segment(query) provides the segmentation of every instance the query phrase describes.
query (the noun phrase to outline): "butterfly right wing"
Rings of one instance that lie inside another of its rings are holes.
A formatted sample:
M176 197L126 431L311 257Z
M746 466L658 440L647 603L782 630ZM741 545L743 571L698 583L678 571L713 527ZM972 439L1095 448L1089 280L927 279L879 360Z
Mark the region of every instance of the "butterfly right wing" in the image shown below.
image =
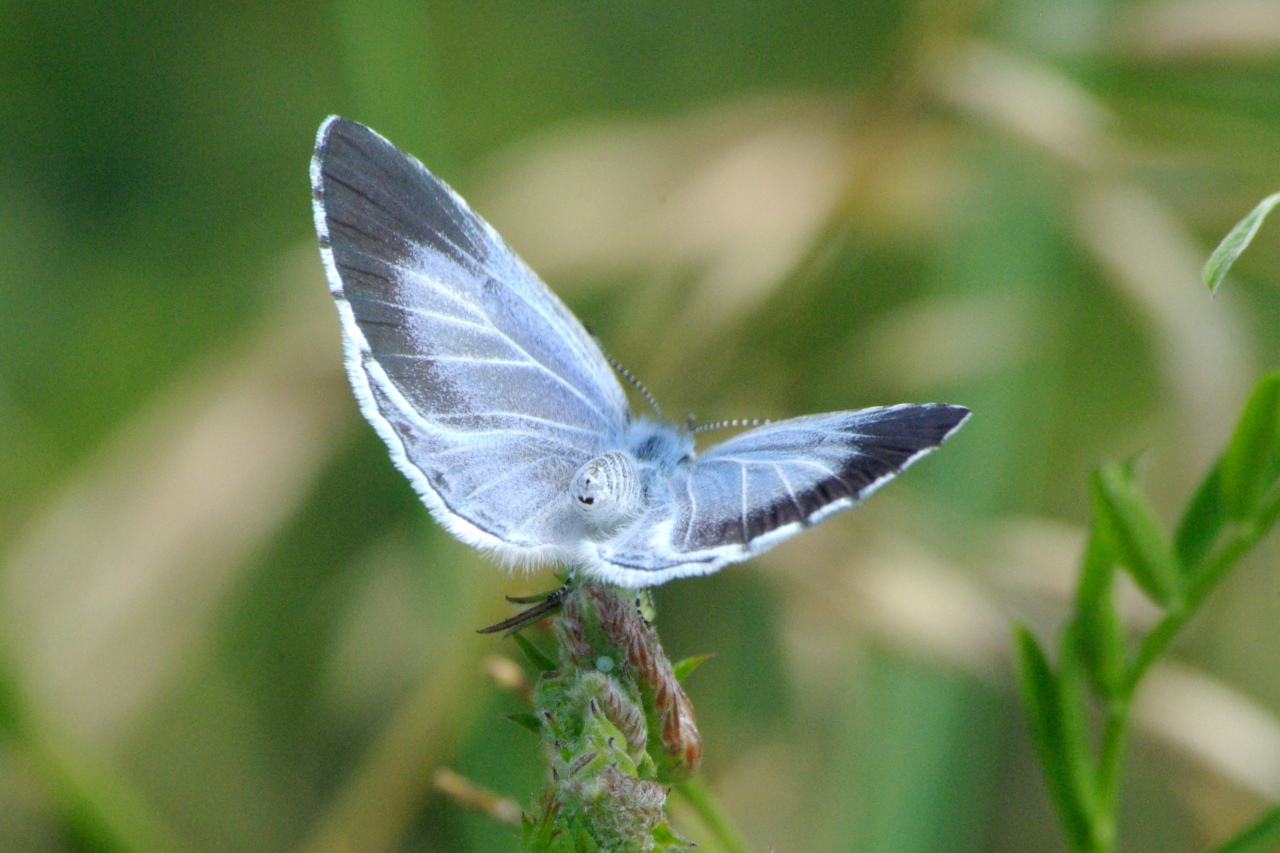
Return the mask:
M387 444L394 459L441 523L469 544L490 548L517 562L564 558L580 521L567 496L567 485L580 464L613 445L628 416L626 397L598 345L563 304L465 202L415 160L364 126L333 116L321 126L311 170L316 225L327 275L341 315L348 373L363 413Z
M798 417L747 431L711 448L671 477L666 489L652 495L648 512L613 540L596 545L588 556L598 573L623 586L650 586L675 577L713 572L727 564L751 558L840 510L851 508L950 436L970 416L966 408L942 404L902 405Z

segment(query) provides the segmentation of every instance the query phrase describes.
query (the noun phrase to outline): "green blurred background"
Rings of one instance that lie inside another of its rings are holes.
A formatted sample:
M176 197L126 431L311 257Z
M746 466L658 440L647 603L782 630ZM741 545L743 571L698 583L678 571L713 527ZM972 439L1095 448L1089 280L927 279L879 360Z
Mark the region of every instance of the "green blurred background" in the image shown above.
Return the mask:
M706 743L705 778L757 851L1049 851L1062 849L1017 706L1007 650L1012 615L1048 633L1063 621L1088 512L1086 472L1101 461L1140 454L1155 506L1170 520L1227 436L1252 379L1280 359L1280 239L1269 225L1212 301L1196 269L1227 228L1280 183L1280 5L1259 0L833 2L313 3L293 2L0 2L0 850L514 851L516 832L441 795L431 781L442 766L525 806L542 773L534 739L501 718L523 704L487 674L514 645L472 631L511 612L501 596L549 588L551 576L508 577L434 526L357 411L341 371L339 333L315 251L306 169L317 124L335 111L373 126L449 181L511 242L677 419L768 418L886 403L939 400L970 405L976 417L951 443L870 502L748 564L658 590L659 626L671 656L716 652L688 683ZM1280 797L1280 577L1271 543L1232 576L1143 692L1124 788L1122 831L1127 851L1201 850ZM1139 627L1152 611L1129 589L1124 612ZM681 831L715 849L695 819L677 809Z

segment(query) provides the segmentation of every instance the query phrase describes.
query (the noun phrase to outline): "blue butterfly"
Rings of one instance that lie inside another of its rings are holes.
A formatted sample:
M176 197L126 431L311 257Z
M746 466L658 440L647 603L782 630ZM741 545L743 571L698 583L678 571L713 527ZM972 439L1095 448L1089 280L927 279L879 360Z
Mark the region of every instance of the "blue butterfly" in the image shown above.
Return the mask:
M333 116L321 124L310 171L320 252L341 320L347 371L361 409L437 520L463 542L494 553L510 565L557 563L609 583L632 588L649 587L679 576L702 575L752 557L839 511L852 507L955 432L970 414L964 407L941 404L899 405L800 417L757 427L697 454L690 429L633 414L611 364L591 335L539 278L461 198L410 156L359 123Z

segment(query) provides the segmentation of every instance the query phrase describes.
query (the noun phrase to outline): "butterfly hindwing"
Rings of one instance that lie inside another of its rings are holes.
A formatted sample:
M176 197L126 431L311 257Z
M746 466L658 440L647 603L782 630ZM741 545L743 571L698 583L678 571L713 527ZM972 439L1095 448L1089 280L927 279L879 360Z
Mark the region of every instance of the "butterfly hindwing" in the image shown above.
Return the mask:
M600 348L573 315L483 220L418 162L361 124L334 117L321 126L311 169L316 222L329 281L342 318L348 371L363 411L387 443L396 462L442 522L467 542L496 549L513 559L564 558L578 520L566 495L567 482L582 463L614 443L627 418L627 400Z

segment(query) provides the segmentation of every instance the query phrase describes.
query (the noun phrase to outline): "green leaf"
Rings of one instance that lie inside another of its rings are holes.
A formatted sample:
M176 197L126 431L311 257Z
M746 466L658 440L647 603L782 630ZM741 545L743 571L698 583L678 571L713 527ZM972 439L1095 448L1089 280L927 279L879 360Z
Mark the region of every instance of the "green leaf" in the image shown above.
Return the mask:
M1095 471L1093 482L1095 523L1100 534L1105 535L1114 559L1128 571L1138 585L1153 600L1166 609L1175 607L1182 593L1183 580L1176 558L1163 530L1124 466L1112 464Z
M655 851L659 853L682 853L696 849L696 846L674 832L664 820L652 830Z
M1280 477L1280 372L1271 372L1258 382L1245 406L1227 449L1202 480L1180 519L1175 538L1175 550L1180 563L1190 575L1196 575L1198 566L1207 558L1226 527L1231 521L1248 521L1260 511L1269 491Z
M1234 520L1241 521L1249 518L1280 474L1280 372L1273 372L1263 377L1256 385L1242 413L1234 433L1221 461L1221 491L1227 513Z
M541 672L549 672L557 669L557 664L530 641L517 632L512 634L511 638L515 641L532 665Z
M535 714L524 712L520 712L506 715L506 719L540 737L542 733L541 721Z
M1062 638L1057 683L1058 716L1065 765L1073 792L1073 797L1083 812L1090 816L1089 824L1093 823L1092 817L1096 812L1097 795L1096 776L1090 750L1087 724L1088 716L1078 641L1073 628L1069 627Z
M1280 848L1280 807L1275 807L1264 814L1262 818L1228 841L1214 848L1210 853L1271 853Z
M1266 198L1261 202L1232 229L1210 256L1204 267L1202 276L1211 293L1215 292L1235 261L1252 240L1268 214L1280 201L1280 192Z
M1072 849L1086 849L1091 836L1090 825L1079 799L1064 741L1058 683L1050 668L1048 661L1032 633L1023 625L1016 625L1015 633L1019 662L1019 681L1033 740L1036 745L1049 789Z
M683 682L685 678L702 664L715 656L714 653L703 654L687 657L675 663L673 667L674 674L678 682Z
M1185 572L1194 575L1198 566L1209 553L1228 521L1222 483L1222 464L1220 459L1204 477L1184 510L1175 535L1175 552Z
M1075 625L1070 635L1074 640L1084 670L1097 694L1109 702L1122 688L1126 672L1126 635L1116 610L1113 585L1115 563L1108 542L1094 525L1087 543L1076 601Z

